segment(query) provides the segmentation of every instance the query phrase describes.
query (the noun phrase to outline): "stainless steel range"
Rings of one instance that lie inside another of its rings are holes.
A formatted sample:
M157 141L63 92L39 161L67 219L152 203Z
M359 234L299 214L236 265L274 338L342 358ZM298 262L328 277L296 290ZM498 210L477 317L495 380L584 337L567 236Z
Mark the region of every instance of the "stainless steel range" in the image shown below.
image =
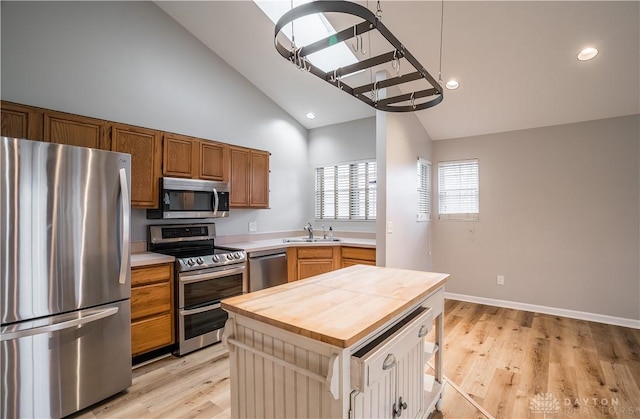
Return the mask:
M149 226L148 250L177 257L175 263L176 271L176 323L178 342L176 355L182 355L220 341L228 315L220 306L220 300L249 291L246 276L246 251L239 249L215 246L215 224L201 224L157 225Z

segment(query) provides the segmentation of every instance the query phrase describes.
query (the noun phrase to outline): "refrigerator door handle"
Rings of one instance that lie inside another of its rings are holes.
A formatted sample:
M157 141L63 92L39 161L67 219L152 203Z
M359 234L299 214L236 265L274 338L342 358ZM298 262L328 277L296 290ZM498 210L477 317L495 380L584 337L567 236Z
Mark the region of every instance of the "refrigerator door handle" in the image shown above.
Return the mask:
M120 183L122 198L121 200L122 204L122 234L121 257L121 261L119 279L119 283L124 285L126 282L127 274L129 269L130 247L130 200L127 176L125 168L120 168L119 171Z
M19 330L14 332L4 333L0 334L0 341L7 341L21 338L35 335L59 331L79 326L105 318L114 315L119 311L118 307L113 307L102 310L97 313L71 320L50 325L23 330Z

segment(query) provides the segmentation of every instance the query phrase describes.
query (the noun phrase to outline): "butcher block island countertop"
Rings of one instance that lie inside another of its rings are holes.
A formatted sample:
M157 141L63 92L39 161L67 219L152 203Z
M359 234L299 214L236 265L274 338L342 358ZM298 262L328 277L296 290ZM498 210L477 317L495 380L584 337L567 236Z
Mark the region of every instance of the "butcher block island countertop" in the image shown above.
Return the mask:
M343 348L350 347L388 322L422 301L430 294L442 287L449 278L448 274L406 270L360 265L350 267L294 282L223 300L222 308L230 312L239 314L302 336Z

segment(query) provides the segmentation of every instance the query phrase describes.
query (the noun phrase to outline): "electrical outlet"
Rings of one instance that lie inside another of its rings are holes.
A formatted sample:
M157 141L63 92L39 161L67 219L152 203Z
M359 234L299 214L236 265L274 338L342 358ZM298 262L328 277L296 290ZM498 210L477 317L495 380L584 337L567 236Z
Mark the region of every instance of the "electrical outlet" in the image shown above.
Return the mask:
M257 230L257 222L255 221L251 221L253 222L249 222L248 225L249 232L256 232Z
M387 224L387 234L391 234L393 231L393 226L392 221L388 221Z
M503 275L497 275L497 285L504 285L504 280L505 280Z

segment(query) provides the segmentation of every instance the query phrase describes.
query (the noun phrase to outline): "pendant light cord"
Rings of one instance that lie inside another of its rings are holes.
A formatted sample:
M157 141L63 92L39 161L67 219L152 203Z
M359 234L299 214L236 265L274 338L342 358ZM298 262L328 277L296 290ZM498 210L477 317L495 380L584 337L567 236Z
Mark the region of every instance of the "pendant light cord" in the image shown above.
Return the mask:
M443 40L443 26L444 6L444 0L442 0L441 3L441 27L440 52L440 56L439 61L440 59L439 68L439 82L442 82L442 60Z
M292 36L291 43L292 50L294 50L295 52L296 46L295 42L294 25L294 21L291 21L291 32ZM291 3L291 9L293 9L293 0L291 0L290 5Z

